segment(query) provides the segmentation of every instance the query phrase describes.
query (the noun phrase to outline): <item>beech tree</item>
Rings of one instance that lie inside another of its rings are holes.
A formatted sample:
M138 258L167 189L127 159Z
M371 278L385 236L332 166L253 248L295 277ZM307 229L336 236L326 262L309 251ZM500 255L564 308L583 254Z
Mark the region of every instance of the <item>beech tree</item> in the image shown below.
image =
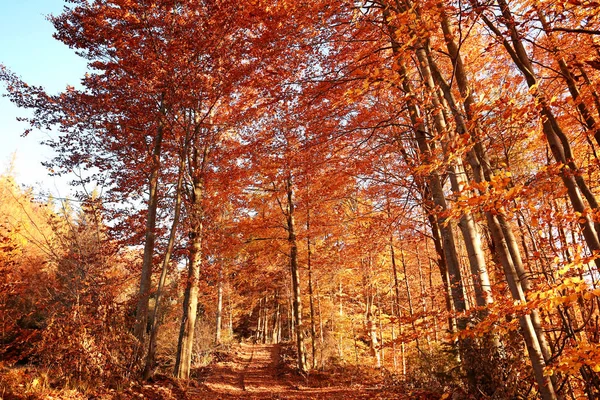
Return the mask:
M178 379L188 379L206 354L227 351L233 341L253 340L252 350L267 343L291 355L300 374L365 365L440 394L452 387L460 396L566 398L597 397L600 389L598 338L600 225L598 207L600 113L597 3L589 1L477 1L459 2L395 0L282 2L75 0L52 20L58 38L88 60L90 69L78 87L51 95L2 67L0 76L13 103L33 111L28 128L51 130L49 144L58 154L49 165L55 174L77 173L79 183L103 186L102 198L81 195L81 208L52 214L51 205L35 208L12 184L3 183L0 267L7 273L2 279L3 327L23 339L37 330L44 345L31 351L48 360L49 349L56 349L58 363L83 365L85 341L113 343L130 333L135 342L124 339L115 360L137 366L145 379L168 367ZM61 319L80 344L49 346L57 332L45 324L55 310L89 315L96 309L110 327L124 321L122 329L103 332L74 317ZM39 290L20 303L15 296L26 291L13 266L35 282L48 276L50 299ZM139 281L139 288L117 295L116 277ZM106 296L90 284L94 280L111 290ZM91 365L80 378L87 379L101 366ZM98 344L104 363L112 353ZM39 303L55 309L31 313ZM25 213L30 222L13 223ZM44 217L62 221L42 225Z

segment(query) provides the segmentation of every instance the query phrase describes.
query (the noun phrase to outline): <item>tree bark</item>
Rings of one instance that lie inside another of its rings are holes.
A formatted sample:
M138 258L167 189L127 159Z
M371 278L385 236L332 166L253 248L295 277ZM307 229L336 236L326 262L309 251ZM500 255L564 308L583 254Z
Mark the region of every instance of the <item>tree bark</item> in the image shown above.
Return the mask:
M392 269L393 278L394 284L394 300L393 305L396 312L392 311L392 314L397 316L398 321L399 333L401 340L400 344L401 348L402 376L406 378L406 368L405 345L403 336L403 328L402 313L399 302L400 302L400 292L398 276L398 270L396 261L394 245L393 236L390 236L390 250ZM392 336L394 336L394 332L392 329Z
M487 210L486 217L491 235L495 245L496 255L503 267L513 297L518 300L525 301L524 292L530 288L520 255L520 251L509 224L501 213L494 214ZM545 363L551 356L547 342L536 311L529 316L520 317L520 323L537 381L547 399L555 396L551 380L543 376L543 370ZM451 58L455 67L456 81L463 99L467 119L473 119L473 109L474 103L469 86L467 77L457 45L453 41L453 34L442 4L440 3L441 20L447 46ZM478 139L477 124L475 129L470 131L470 135L474 145L468 159L474 173L475 181L479 183L485 180L490 180L492 173L483 145ZM457 109L452 93L444 82L439 82L454 113L457 126L463 133L468 133L466 125Z
M432 199L436 208L434 218L439 229L449 280L449 285L451 296L455 311L459 313L466 311L466 304L463 284L456 247L452 221L446 217L444 212L448 209L440 178L437 172L433 170L427 174L428 187L431 192ZM404 64L395 28L388 22L390 17L387 7L384 11L384 20L389 31L393 52L397 57L398 72L400 76L403 90L406 95L406 101L411 122L415 131L415 139L425 162L430 162L432 155L431 148L427 138L428 134L420 110L414 100L414 91L408 77L408 73ZM465 317L459 317L457 320L458 330L466 329L466 321Z
M369 255L366 260L362 260L361 264L363 268L363 284L365 307L365 312L364 325L368 335L369 335L369 343L372 356L375 358L375 368L381 368L381 354L379 346L376 325L374 321L374 314L373 309L375 293L373 293L371 278L371 256Z
M147 355L143 375L143 379L148 379L152 374L155 364L155 359L158 333L160 325L159 320L159 314L164 287L166 280L169 265L174 246L180 216L182 197L183 174L185 166L185 158L182 154L179 170L178 178L176 186L176 196L173 220L171 227L166 251L163 260L155 301L155 306L153 312L151 323L151 328Z
M194 181L191 211L189 217L191 221L189 252L188 276L187 276L183 307L183 312L178 343L174 373L177 378L184 379L188 379L190 373L197 311L199 286L198 285L202 260L203 220L203 210L202 206L203 192L203 185L201 180L198 176Z
M217 302L215 328L215 344L217 345L221 344L222 321L223 303L223 265L221 264L219 269L217 287Z
M317 357L316 350L316 331L315 310L314 305L313 282L312 259L311 261L312 251L311 247L310 226L310 211L307 207L307 220L306 224L307 232L307 259L308 281L309 300L311 325L311 335L312 357L312 364L311 362L312 370L316 368Z
M298 369L303 373L307 371L307 364L303 333L302 309L300 281L300 275L298 261L298 249L295 228L294 212L295 208L293 198L293 185L291 172L289 173L286 180L286 190L287 208L286 213L288 236L288 242L290 249L290 268L292 281L293 318L295 323L297 354L297 361Z
M151 290L152 261L155 243L155 236L156 220L159 196L158 190L161 161L162 144L164 129L164 123L162 119L164 112L164 104L161 103L161 109L152 154L151 168L148 185L149 193L147 214L145 230L145 240L142 266L136 311L136 322L134 328L134 334L137 339L140 351L144 348L147 330L150 288ZM137 358L142 355L138 352Z
M203 204L205 185L204 177L207 166L212 142L205 142L201 151L196 146L191 149L191 156L188 162L192 182L192 186L189 195L189 203L188 218L190 222L189 243L189 256L188 273L184 297L183 310L174 373L177 378L188 379L190 372L195 330L195 324L197 312L199 287L198 286L202 261L203 226L204 212ZM197 139L200 126L198 118L195 135Z

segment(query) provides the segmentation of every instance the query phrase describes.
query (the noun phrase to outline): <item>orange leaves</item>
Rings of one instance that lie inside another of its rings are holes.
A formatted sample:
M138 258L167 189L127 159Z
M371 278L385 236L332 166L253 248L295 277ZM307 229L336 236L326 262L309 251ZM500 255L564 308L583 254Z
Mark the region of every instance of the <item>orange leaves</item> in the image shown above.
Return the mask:
M581 367L586 366L596 373L600 372L600 347L597 343L581 342L578 345L572 348L567 348L556 361L546 367L545 372L548 375L553 375L557 373L568 374L578 374Z
M491 177L490 181L483 181L480 183L473 181L463 188L456 201L456 206L452 212L452 216L458 217L465 212L477 212L486 211L499 212L509 214L514 211L513 202L519 199L524 189L523 184L516 184L512 182L512 173L508 171L503 171Z
M527 307L531 309L541 308L547 311L552 312L557 306L574 304L580 297L588 300L600 296L600 289L593 289L588 282L579 277L566 278L558 285L554 286L548 290L531 293L529 296L530 301L527 303Z
M593 287L586 277L570 276L564 278L554 285L548 285L543 289L530 291L527 295L527 302L515 301L503 297L496 292L495 296L496 302L483 309L479 308L469 311L475 313L485 312L485 316L481 320L464 330L453 335L453 340L480 337L488 334L503 335L520 329L519 316L528 315L533 311L540 311L546 324L550 325L554 323L551 316L555 314L557 309L566 309L578 306L583 301L591 300L600 297L600 290Z

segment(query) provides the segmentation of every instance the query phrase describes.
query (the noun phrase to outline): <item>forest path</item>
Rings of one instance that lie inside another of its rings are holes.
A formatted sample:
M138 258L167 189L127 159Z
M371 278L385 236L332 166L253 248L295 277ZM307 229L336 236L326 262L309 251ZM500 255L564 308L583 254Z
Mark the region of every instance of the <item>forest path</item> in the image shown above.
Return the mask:
M212 391L226 395L249 396L267 396L292 390L291 386L282 381L278 375L279 357L280 346L276 345L261 345L241 343L232 349L232 360L217 363L212 367L211 372L204 383Z
M242 343L233 347L230 359L213 365L204 383L211 393L208 397L205 392L201 398L228 399L236 398L247 399L389 399L399 399L408 398L396 393L385 393L376 389L353 385L351 387L335 382L320 382L319 387L309 387L305 379L299 376L285 373L285 369L280 360L280 345L249 344Z

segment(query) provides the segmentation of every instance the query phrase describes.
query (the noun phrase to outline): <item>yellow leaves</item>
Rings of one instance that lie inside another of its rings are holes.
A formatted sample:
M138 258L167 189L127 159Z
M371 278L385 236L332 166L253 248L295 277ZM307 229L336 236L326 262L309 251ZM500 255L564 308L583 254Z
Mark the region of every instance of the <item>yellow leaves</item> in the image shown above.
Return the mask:
M584 292L583 295L582 295L585 300L589 300L595 297L600 297L600 289L596 289L596 290Z
M523 189L523 185L519 184L517 184L511 188L506 192L504 196L508 199L512 200L517 199L520 195L520 194Z
M570 277L572 278L568 278L564 279L563 284L564 285L568 287L569 286L573 286L583 283L583 279L579 277Z
M555 314L557 306L568 306L578 302L582 297L587 300L600 297L600 289L594 289L585 278L578 276L570 276L563 279L559 284L543 290L534 291L529 293L527 301L497 298L495 303L486 307L487 315L475 325L471 325L466 329L452 335L453 340L460 340L470 338L480 337L492 332L501 335L519 330L519 316L530 314L534 310L539 311L544 323L549 325L553 323L551 316ZM477 309L469 311L475 313Z
M530 86L529 89L529 93L535 96L538 92L539 86L539 82L536 82L536 83Z
M567 263L563 266L557 271L560 276L564 276L570 272L572 273L576 271L582 271L585 266L593 262L597 257L597 255L593 256L586 256L584 257L581 255L583 251L580 245L577 245L573 253L573 258L572 262Z
M31 387L35 389L42 385L42 379L39 377L35 377L31 383Z
M528 296L530 301L527 304L527 308L532 309L539 308L550 311L554 310L558 305L568 305L577 302L580 297L588 300L596 297L600 297L600 289L593 289L583 278L575 276L566 278L559 284L547 290L532 293Z
M514 206L513 202L518 199L522 195L524 188L523 184L514 183L512 179L512 173L509 171L502 171L495 175L488 181L477 182L473 181L464 187L457 198L457 207L452 213L452 217L459 217L465 212L472 212L491 211L494 213L501 213L508 214L514 211ZM475 196L474 192L480 193Z
M502 172L492 177L490 182L490 186L496 190L501 191L499 190L504 190L509 184L511 181L512 174L508 171L502 171Z
M556 362L546 367L545 374L550 376L557 373L570 374L576 374L582 366L588 366L595 372L600 372L600 346L595 343L580 342L576 347L565 349L562 354Z
M376 66L371 74L371 78L374 79L375 79L381 76L381 72L379 68L377 67Z

